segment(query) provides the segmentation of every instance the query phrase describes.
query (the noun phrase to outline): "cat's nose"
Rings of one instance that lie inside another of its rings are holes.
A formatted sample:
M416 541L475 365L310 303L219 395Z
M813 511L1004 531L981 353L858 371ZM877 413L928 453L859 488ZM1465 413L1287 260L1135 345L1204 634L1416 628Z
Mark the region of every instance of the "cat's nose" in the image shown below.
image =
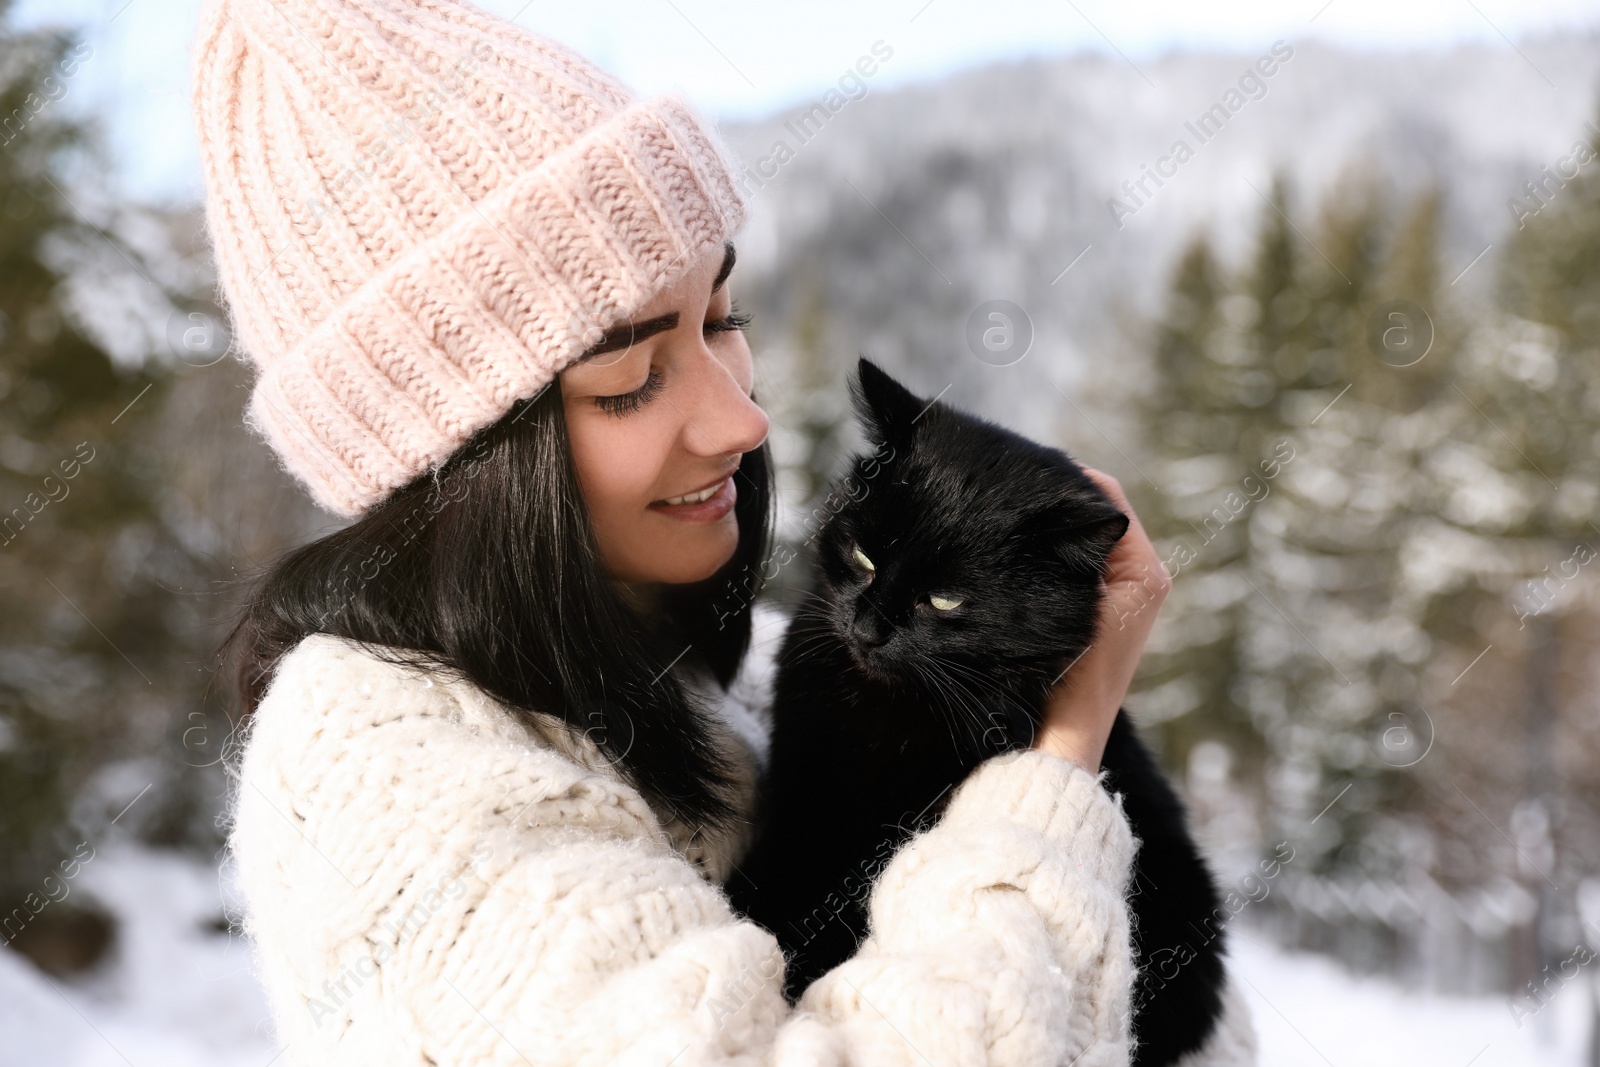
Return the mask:
M868 649L879 647L888 641L892 631L877 612L870 609L857 615L852 628L852 637L861 646Z

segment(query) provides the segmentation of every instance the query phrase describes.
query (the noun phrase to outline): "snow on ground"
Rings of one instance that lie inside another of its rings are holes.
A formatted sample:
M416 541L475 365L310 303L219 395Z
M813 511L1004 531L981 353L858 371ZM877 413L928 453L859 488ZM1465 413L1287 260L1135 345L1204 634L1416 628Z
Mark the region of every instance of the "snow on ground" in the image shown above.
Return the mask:
M1518 1025L1506 997L1471 997L1416 993L1387 980L1355 977L1331 959L1313 954L1283 952L1246 928L1230 932L1231 968L1243 979L1260 1042L1263 1067L1585 1067L1590 1021L1588 974L1563 986L1546 1006Z
M249 947L237 934L219 933L208 925L222 913L225 885L215 869L192 859L125 846L105 846L80 872L73 891L96 895L122 922L118 952L93 978L69 983L47 979L17 954L0 950L0 1067L269 1067L278 1056L263 995L252 976ZM1562 988L1550 1005L1518 1027L1505 998L1420 995L1385 980L1355 977L1326 957L1282 951L1242 927L1231 936L1232 967L1243 980L1261 1043L1261 1067L1582 1067L1588 1040L1588 984L1583 978Z
M0 1067L266 1067L276 1054L264 996L251 973L252 955L245 939L209 926L223 914L223 890L217 869L184 856L107 843L80 870L71 892L94 895L119 919L118 944L112 957L87 980L68 982L46 977L16 952L0 950Z

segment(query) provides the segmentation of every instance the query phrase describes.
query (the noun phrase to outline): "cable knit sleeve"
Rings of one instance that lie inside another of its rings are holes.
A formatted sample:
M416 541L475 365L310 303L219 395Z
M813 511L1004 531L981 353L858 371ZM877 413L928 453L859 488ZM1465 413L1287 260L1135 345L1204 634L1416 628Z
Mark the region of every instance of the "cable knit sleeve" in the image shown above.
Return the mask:
M701 1065L1123 1065L1129 1060L1127 1010L1132 983L1125 893L1135 844L1119 804L1088 771L1039 751L1020 752L988 760L960 786L939 822L907 843L883 870L871 900L873 933L852 958L814 983L793 1010L781 996L783 959L773 936L733 913L723 892L675 850L640 795L616 776L503 731L481 729L432 677L380 663L352 644L323 635L309 638L284 660L252 722L239 766L229 843L261 976L291 1065Z

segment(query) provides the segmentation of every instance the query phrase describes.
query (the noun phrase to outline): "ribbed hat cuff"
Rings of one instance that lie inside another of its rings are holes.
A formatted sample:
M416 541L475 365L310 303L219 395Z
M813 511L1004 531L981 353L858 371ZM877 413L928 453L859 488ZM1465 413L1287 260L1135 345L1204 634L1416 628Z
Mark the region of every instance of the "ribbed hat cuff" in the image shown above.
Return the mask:
M691 106L675 93L634 103L477 204L463 203L459 219L396 259L354 291L291 351L268 363L256 381L245 420L271 444L320 505L344 517L355 517L414 479L442 463L477 431L497 420L519 399L534 395L585 347L585 333L627 320L706 253L732 237L744 222L745 202L733 183L734 164Z

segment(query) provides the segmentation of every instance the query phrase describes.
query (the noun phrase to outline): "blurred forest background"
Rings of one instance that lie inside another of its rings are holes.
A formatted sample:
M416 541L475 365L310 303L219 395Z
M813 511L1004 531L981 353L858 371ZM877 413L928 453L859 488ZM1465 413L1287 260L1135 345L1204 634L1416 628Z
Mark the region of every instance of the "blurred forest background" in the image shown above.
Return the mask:
M855 443L843 377L863 352L914 387L1041 437L1118 476L1177 578L1129 704L1192 805L1197 828L1230 889L1285 841L1294 853L1246 918L1279 940L1430 990L1497 995L1533 1014L1562 983L1563 964L1600 933L1600 161L1600 128L1571 121L1531 150L1518 100L1503 101L1500 126L1453 109L1459 84L1507 76L1519 56L1469 48L1399 64L1306 46L1208 157L1184 166L1144 217L1116 227L1105 202L1223 89L1253 57L1174 56L1149 73L1186 87L1170 112L1131 114L1118 101L1133 74L1093 56L1012 64L853 102L774 176L751 173L755 218L734 279L735 299L752 314L759 394L773 416L785 540L800 548L807 516ZM339 525L313 507L241 424L250 372L231 355L197 207L157 210L112 196L98 128L39 95L76 55L72 38L0 27L0 687L0 918L10 945L58 980L87 972L119 943L118 918L88 893L58 893L97 844L114 838L217 862L227 781L218 763L232 729L211 656L249 575L287 548ZM1593 90L1600 40L1525 43L1530 62L1560 72L1576 111L1600 121ZM994 298L1014 301L1018 351L1000 360L967 344L975 308ZM747 161L766 156L786 116L725 129ZM780 602L808 581L798 563L771 590ZM1329 115L1361 118L1324 136Z

